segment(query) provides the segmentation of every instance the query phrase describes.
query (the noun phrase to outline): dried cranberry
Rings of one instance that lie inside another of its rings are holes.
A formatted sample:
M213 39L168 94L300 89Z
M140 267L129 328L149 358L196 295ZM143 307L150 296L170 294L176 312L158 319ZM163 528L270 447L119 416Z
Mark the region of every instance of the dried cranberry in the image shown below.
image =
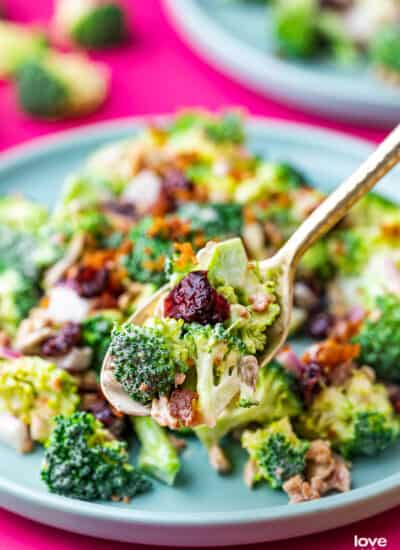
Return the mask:
M117 416L108 402L104 400L99 397L99 398L86 406L85 410L92 413L95 417L98 420L108 429L109 429L112 434L117 437L121 436L125 428L125 418L122 416Z
M308 334L315 339L322 339L327 338L333 326L334 322L333 316L328 313L319 313L315 315L311 315L308 321L306 329Z
M107 201L103 203L103 207L105 211L125 217L130 218L134 218L136 214L135 204L125 201L120 201L114 200L116 201Z
M304 399L305 403L309 404L312 400L315 395L320 389L320 383L323 378L323 373L321 367L316 363L309 363L303 365L303 367L300 378L300 384Z
M42 344L41 355L48 357L57 357L65 355L67 353L80 342L81 330L79 325L69 321L66 325L64 325L56 335L49 338Z
M81 266L79 269L74 279L74 286L81 297L90 298L100 295L107 287L109 280L109 271L105 268L96 269L90 266Z
M203 325L223 322L229 318L229 304L223 296L217 293L215 289L211 286L208 280L206 271L193 271L183 278L180 282L167 296L164 303L164 312L167 317L171 317L177 319L182 319L187 322L195 322Z

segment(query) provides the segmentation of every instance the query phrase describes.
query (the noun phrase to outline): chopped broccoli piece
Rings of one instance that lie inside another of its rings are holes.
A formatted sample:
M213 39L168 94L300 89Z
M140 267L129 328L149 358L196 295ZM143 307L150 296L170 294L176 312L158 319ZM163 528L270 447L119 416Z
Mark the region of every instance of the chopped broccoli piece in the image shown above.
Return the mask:
M370 56L373 63L377 65L396 72L400 71L400 26L397 22L396 24L390 24L381 28L373 38L370 47Z
M394 202L382 196L375 193L370 193L365 196L355 205L347 215L346 219L351 226L356 227L365 227L399 219L399 208Z
M142 283L151 283L159 287L163 285L166 281L165 264L167 258L172 254L173 246L169 238L161 233L152 234L152 229L155 223L155 219L151 217L147 217L142 219L132 230L130 236L133 243L133 250L124 260L124 264L130 276L135 280Z
M190 223L190 226L193 231L201 231L207 240L216 238L223 240L230 237L237 236L241 233L243 223L242 212L242 207L234 203L212 203L208 204L192 203L186 203L179 207L177 211L178 217Z
M121 384L130 397L144 404L161 395L168 395L175 384L175 375L180 372L185 372L187 368L188 350L181 338L181 334L183 322L167 319L169 320L155 320L154 326L136 326L130 324L115 328L112 333L111 350L114 366L114 376Z
M34 59L27 61L19 68L17 77L18 91L20 104L23 110L35 117L53 119L60 119L89 113L97 109L104 100L108 91L108 71L102 66L91 62L80 54L62 54L54 52L39 59Z
M385 295L377 297L376 304L376 310L371 319L366 320L362 326L359 334L355 337L354 341L360 345L360 363L373 367L378 377L386 381L400 383L400 299L393 295ZM379 317L375 316L379 311Z
M43 206L30 201L20 196L15 196L12 195L0 197L0 226L5 226L10 229L22 233L36 235L41 227L48 220L48 212Z
M11 268L0 272L0 330L11 336L14 335L20 322L26 317L30 310L37 302L39 298L39 292L37 287L35 281L23 275L20 271ZM0 261L5 258L0 257Z
M311 277L314 275L326 281L332 278L335 273L335 267L333 262L331 256L327 239L321 239L314 244L304 255L301 260L299 267L301 274L307 277Z
M309 442L301 440L297 437L293 430L289 419L286 417L272 423L266 427L258 429L255 431L245 431L242 436L242 445L249 453L250 457L255 463L257 467L257 472L254 481L258 481L265 480L274 489L281 488L284 482L295 475L303 473L305 466L305 459L306 453L309 447Z
M274 6L273 12L275 33L278 44L279 51L285 56L297 58L308 58L316 54L318 50L319 39L319 35L316 23L318 15L318 6L316 0L277 0Z
M55 427L46 445L45 457L41 472L41 477L51 492L72 498L91 501L96 500L126 500L146 491L150 488L150 484L141 471L133 467L128 461L128 454L125 442L117 441L113 437L92 414L84 412L77 412L70 416L57 416Z
M73 413L79 401L75 379L65 371L58 368L54 364L36 357L24 357L0 362L0 411L7 412L16 417L31 428L31 436L33 440L43 442L49 437L54 417L60 414L68 415Z
M333 55L334 59L338 62L344 65L348 65L357 61L358 55L357 47L349 36L344 27L342 18L337 14L330 11L322 10L316 22L317 29L320 35L321 45L326 47Z
M118 311L105 311L99 314L89 318L82 323L81 343L88 346L92 349L92 360L91 367L99 374L106 353L111 343L111 334L115 324L121 322L121 316Z
M355 275L360 273L368 261L371 251L371 243L368 238L366 231L360 228L335 231L328 241L329 256L331 261L341 274L346 275Z
M0 60L0 78L6 78L14 76L22 64L29 59L36 58L40 58L45 52L47 45L44 34L33 29L29 29L20 25L13 24L5 21L0 21L0 49L1 53Z
M170 441L164 429L154 420L150 417L133 417L132 421L135 432L141 444L139 455L139 465L142 470L151 476L156 478L168 485L173 485L181 466L180 460L176 450Z
M125 37L125 17L123 9L117 3L109 2L110 3L101 4L89 10L70 24L70 34L74 42L79 45L87 48L98 49L109 47L121 43Z
M310 407L299 419L298 428L301 435L311 439L318 438L330 440L333 446L345 456L350 457L361 455L374 456L396 441L400 434L400 425L398 420L395 416L386 389L383 385L374 383L369 373L362 369L354 372L350 378L341 386L333 386L324 388L314 399Z
M208 138L218 144L225 143L241 144L244 140L244 131L242 119L238 114L231 112L227 112L217 119L207 122L205 126L205 131Z
M209 448L218 443L220 439L235 428L254 423L264 424L286 416L290 417L299 415L302 410L302 401L294 377L277 362L273 361L268 365L262 368L259 372L255 391L252 397L253 406L240 407L237 403L232 403L226 408L218 419L214 427L201 426L195 429L196 434L205 446Z
M0 273L6 270L10 269L18 271L24 278L34 281L37 277L36 254L35 250L36 240L31 235L17 232L0 224Z

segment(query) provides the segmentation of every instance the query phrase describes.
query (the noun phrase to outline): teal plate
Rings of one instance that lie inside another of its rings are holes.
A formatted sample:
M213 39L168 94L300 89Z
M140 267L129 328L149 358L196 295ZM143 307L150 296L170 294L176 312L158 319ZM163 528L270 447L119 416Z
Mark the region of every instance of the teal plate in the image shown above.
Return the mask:
M348 67L341 67L329 62L293 62L276 57L271 20L268 16L268 10L263 3L244 0L164 0L167 11L182 36L207 60L230 76L257 91L272 96L309 111L331 117L373 126L391 127L400 120L400 88L385 83L374 74L372 69L361 63Z
M128 505L110 503L102 504L76 501L49 494L38 477L43 452L39 449L31 455L21 456L0 444L0 506L43 523L84 534L123 541L176 546L212 546L250 543L287 538L336 527L376 514L400 503L400 446L392 449L376 460L359 460L354 463L353 478L354 490L346 494L329 496L317 501L296 505L288 505L286 496L263 486L251 491L244 486L241 472L245 457L238 445L228 448L236 467L232 475L220 478L209 466L205 450L193 439L188 438L188 448L183 453L183 467L176 486L171 489L155 482L152 492L135 499ZM62 181L67 174L78 168L89 153L108 142L129 136L136 132L144 122L136 119L98 125L66 133L61 136L43 139L0 155L0 192L20 192L51 205L59 194ZM338 134L319 131L306 126L296 126L253 118L247 128L251 150L273 159L291 161L307 174L313 184L327 191L352 172L372 149L368 144ZM400 200L400 173L394 173L379 186L383 194Z

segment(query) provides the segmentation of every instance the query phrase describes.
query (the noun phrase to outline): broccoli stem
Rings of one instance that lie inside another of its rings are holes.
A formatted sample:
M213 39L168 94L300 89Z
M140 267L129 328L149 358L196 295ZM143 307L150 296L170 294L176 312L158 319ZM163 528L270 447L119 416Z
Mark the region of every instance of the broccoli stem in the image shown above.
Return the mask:
M150 417L133 417L132 420L133 427L141 444L138 461L141 469L153 477L169 485L173 485L181 466L180 459L176 450L170 441L164 429Z

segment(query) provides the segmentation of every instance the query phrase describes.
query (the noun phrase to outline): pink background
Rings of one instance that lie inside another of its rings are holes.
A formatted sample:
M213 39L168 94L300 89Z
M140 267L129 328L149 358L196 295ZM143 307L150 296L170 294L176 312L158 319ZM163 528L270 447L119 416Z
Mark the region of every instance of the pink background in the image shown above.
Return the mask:
M13 88L9 85L0 84L0 150L41 135L47 134L80 125L117 117L168 112L187 106L203 106L213 109L236 105L244 106L250 113L312 124L343 131L378 142L386 133L380 130L364 129L327 121L318 117L304 114L275 101L266 99L249 91L218 73L204 63L184 45L169 24L158 0L124 0L131 17L131 41L126 46L94 57L107 63L113 71L113 85L110 98L101 110L92 116L70 123L49 123L33 121L18 111ZM0 550L48 550L102 550L110 547L110 543L64 532L37 524L0 510ZM394 510L368 520L331 532L280 543L265 544L252 547L270 550L283 547L287 550L343 550L353 548L354 535L366 537L385 537L389 540L387 548L394 550L400 548L399 510ZM36 21L45 23L51 12L52 0L5 0L9 16L13 19L26 22ZM122 543L114 546L122 550L134 550L135 546Z

